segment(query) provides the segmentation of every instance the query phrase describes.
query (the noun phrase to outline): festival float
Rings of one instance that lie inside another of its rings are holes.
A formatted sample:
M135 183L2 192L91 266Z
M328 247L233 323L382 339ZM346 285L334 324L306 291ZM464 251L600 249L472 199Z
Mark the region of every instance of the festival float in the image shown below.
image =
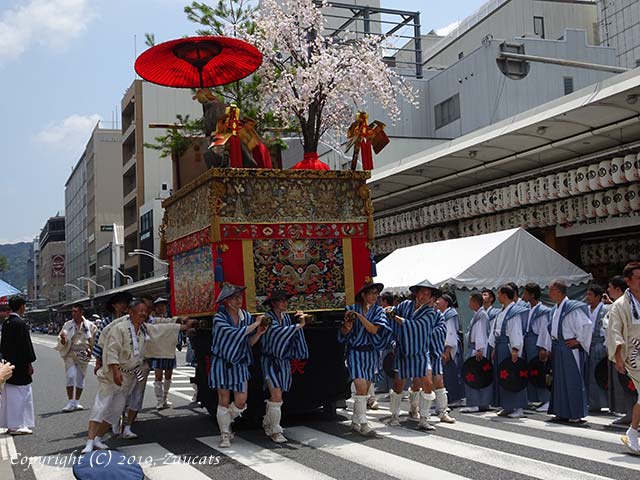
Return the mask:
M355 101L344 96L345 85L337 83L331 87L342 103L339 109L347 139L347 150L353 149L352 170L332 171L315 153L325 129L323 107L332 100L331 88L320 88L324 96L294 99L303 89L293 92L294 103L286 91L278 89L278 79L268 75L282 75L283 67L276 64L286 58L268 43L275 29L266 27L255 41L259 49L242 39L214 36L184 38L155 45L138 57L136 72L147 81L171 87L196 89L194 99L202 103L206 144L189 159L174 158L174 193L162 203L166 213L161 230L164 254L169 263L172 315L201 318L194 340L197 361L196 378L199 402L214 416L218 396L208 385L211 344L211 322L216 310L215 300L225 282L245 286L244 308L254 315L263 312L262 303L271 291L283 290L290 295L289 308L311 314L304 329L309 349L309 359L291 361L293 387L285 396L284 411L303 412L321 408L332 415L337 402L350 397L349 378L344 359L344 347L336 341L337 330L344 319L344 306L354 303L355 292L375 275L373 257L373 211L367 180L373 167L371 149L377 154L389 141L379 120L369 124L366 112L351 113L343 107ZM295 108L304 147L304 158L290 170L275 169L255 129L256 120L243 116L237 105L221 103L209 88L240 80L255 71L263 62L263 79L279 108ZM294 67L299 75L306 68L318 72L320 84L329 64L339 56L347 68L384 68L377 44L360 48L352 43L343 44L347 50L341 53L318 35L305 38L315 45L304 64ZM247 417L256 420L261 415L267 395L259 367L259 343L254 347ZM359 99L362 80L345 70L344 81ZM374 93L390 93L390 83L368 74ZM322 20L313 3L307 1L310 13L308 17L312 23ZM292 31L319 31L316 24ZM263 10L272 14L281 8L275 4ZM361 154L363 170L355 170ZM307 111L293 106L307 102ZM287 19L271 20L285 26ZM318 56L318 62L309 60L312 53ZM334 62L335 73L344 68Z

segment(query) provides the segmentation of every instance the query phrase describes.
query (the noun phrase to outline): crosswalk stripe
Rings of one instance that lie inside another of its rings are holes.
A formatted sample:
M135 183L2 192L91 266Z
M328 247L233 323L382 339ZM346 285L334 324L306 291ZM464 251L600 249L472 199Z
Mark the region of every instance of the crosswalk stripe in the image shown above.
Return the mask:
M486 421L531 428L549 433L555 433L571 435L585 439L598 441L620 445L620 432L611 432L603 430L594 430L587 427L571 426L540 420L536 420L527 418L509 419L497 417L495 413L485 413L483 414L474 414L474 417L484 419Z
M496 439L525 447L534 448L554 453L606 464L640 471L640 458L628 456L623 456L618 452L614 453L586 447L582 447L568 443L502 430L498 431L494 429L469 423L461 423L451 424L439 423L438 427L479 436L490 439ZM624 446L619 441L620 452L624 451Z
M614 421L621 417L619 417L612 415L608 416L588 416L584 419L590 424L602 426L609 426Z
M621 445L620 438L621 432L610 431L577 426L575 427L546 421L552 417L544 417L511 419L507 418L499 417L493 412L484 412L486 413L465 414L458 418L461 420L477 418L485 420L495 424L499 424L512 425L518 427L526 427L551 433L555 433L576 436L583 439L600 441L601 442L615 444L617 447ZM385 407L381 407L378 411L367 411L368 416L376 418L386 417L390 416L390 411ZM494 436L501 432L506 431L501 429L493 429ZM470 422L464 422L465 426L471 424Z
M117 449L123 453L134 457L139 460L143 459L142 467L146 478L153 480L173 480L176 478L181 478L191 480L209 480L209 477L194 467L183 462L178 462L174 460L172 453L157 443L151 443L147 444L142 444L129 447L121 447ZM146 462L152 458L152 462Z
M73 465L69 464L62 466L55 463L56 457L52 456L37 456L29 458L29 466L32 470L34 475L37 480L75 480L72 469ZM26 465L21 465L17 468L24 469Z
M189 395L184 394L179 391L177 391L173 388L171 388L169 393L175 396L191 402L192 398L193 398L193 394Z
M457 457L543 480L573 479L577 480L602 479L607 478L521 456L434 435L424 435L416 436L416 432L400 428L391 428L378 422L371 422L372 426L376 427L379 432L387 438L429 449L439 451ZM579 458L593 459L585 455L575 455ZM499 440L511 441L501 434ZM455 427L456 425L447 424L446 427ZM584 449L599 453L599 451L591 449ZM463 426L459 431L466 431ZM528 447L527 443L521 444ZM514 441L510 443L521 443Z
M328 434L306 427L295 427L286 429L287 437L300 443L349 461L386 474L395 478L411 480L419 478L436 478L440 480L460 480L466 478L453 473L383 451Z
M238 437L234 438L231 448L225 448L223 449L218 446L220 436L213 436L195 439L200 442L222 453L226 456L243 465L271 479L278 480L285 478L299 478L313 480L332 480L334 478L285 457L273 451L251 443Z

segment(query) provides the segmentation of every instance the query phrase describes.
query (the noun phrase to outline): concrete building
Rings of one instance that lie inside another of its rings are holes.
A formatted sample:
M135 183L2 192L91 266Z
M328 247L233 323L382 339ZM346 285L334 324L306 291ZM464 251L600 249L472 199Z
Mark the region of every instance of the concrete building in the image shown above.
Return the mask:
M120 205L123 210L124 242L124 272L138 280L158 274L165 274L165 266L151 258L140 255L128 256L136 249L143 249L157 256L160 248L159 228L163 215L160 201L170 195L172 183L172 163L170 158L161 158L161 152L145 145L156 143L156 137L163 135L165 131L161 129L150 128L150 124L158 123L171 124L175 123L177 114L198 118L202 116L202 106L192 99L192 92L187 89L175 89L158 86L142 80L135 80L127 90L122 100L121 166L119 183L123 186Z
M372 103L367 109L371 120L378 119L387 124L387 132L393 142L375 158L376 168L381 168L440 143L462 136L578 90L615 75L616 65L615 48L589 45L584 31L567 29L560 40L551 40L535 38L495 39L489 40L444 70L425 70L423 79L406 79L417 93L418 108L401 99L400 108L403 117L393 124L379 105ZM506 41L528 55L595 64L614 67L610 71L581 68L553 64L529 62L525 67L526 73L522 78L512 78L502 72L497 61L501 54L501 49ZM350 160L337 152L325 149L323 160L333 167L348 168Z
M112 224L112 237L110 241L98 249L96 254L98 270L96 276L96 282L102 285L108 290L124 285L133 280L132 278L125 278L124 270L124 248L123 225Z
M617 50L617 62L619 66L630 68L640 67L640 0L598 0L599 26L601 45L613 47Z
M64 288L65 278L65 216L57 216L49 218L42 229L39 238L39 293L38 298L43 300L43 304L47 305L56 303L65 300Z
M595 1L585 0L490 0L472 14L460 22L457 28L436 42L431 41L431 46L423 51L425 68L447 68L482 45L487 37L507 39L518 37L525 38L529 37L554 40L562 38L566 29L580 29L586 32L588 45L599 45L598 12Z
M94 129L82 155L73 170L65 185L65 220L66 242L65 256L66 268L66 283L74 284L85 290L89 288L92 292L97 288L88 282L79 280L80 277L90 278L95 282L97 271L97 251L112 239L112 224L122 224L122 191L120 131L112 129L101 129L98 124ZM72 298L72 287L67 287L67 299Z

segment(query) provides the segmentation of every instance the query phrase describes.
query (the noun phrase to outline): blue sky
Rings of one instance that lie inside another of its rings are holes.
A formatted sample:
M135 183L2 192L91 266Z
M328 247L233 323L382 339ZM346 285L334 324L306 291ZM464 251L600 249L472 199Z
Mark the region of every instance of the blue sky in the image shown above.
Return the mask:
M154 32L158 42L194 33L195 26L186 20L183 10L186 0L1 0L0 5L0 83L3 93L0 97L0 136L2 147L0 155L0 174L3 186L0 190L2 225L0 229L0 244L31 240L40 230L48 217L64 210L64 185L96 122L101 119L104 127L108 128L124 92L134 78L133 64L136 50L133 36L137 37L137 52L144 50L144 32ZM421 12L422 32L446 27L470 14L483 4L485 0L457 0L453 2L430 0L380 1L383 7Z

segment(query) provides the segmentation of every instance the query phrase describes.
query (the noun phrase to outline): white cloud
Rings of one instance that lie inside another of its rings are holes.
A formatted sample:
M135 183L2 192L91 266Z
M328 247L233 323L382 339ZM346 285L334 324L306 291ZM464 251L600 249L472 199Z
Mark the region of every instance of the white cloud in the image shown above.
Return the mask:
M87 115L82 115L74 114L55 124L51 124L46 127L36 135L37 141L43 144L77 154L81 153L97 123L102 120L101 116L97 114Z
M440 36L445 36L454 31L459 26L461 22L460 21L456 21L444 27L435 30L435 33Z
M35 45L40 45L47 48L60 49L65 47L72 40L82 33L94 16L89 7L90 0L29 0L0 13L0 64L16 58Z

